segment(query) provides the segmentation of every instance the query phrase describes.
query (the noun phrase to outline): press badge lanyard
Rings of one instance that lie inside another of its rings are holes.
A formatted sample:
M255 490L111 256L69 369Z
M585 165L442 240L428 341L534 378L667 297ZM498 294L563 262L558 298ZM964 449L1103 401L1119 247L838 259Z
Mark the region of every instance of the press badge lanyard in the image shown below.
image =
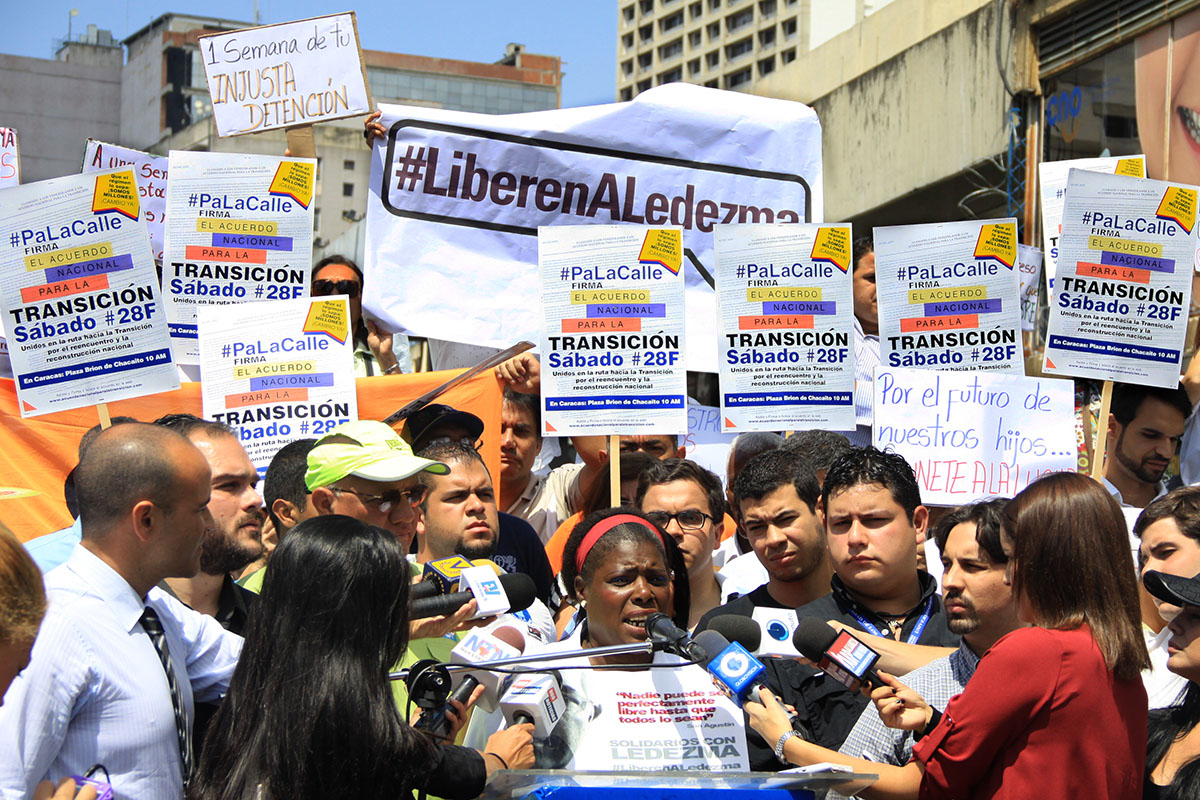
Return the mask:
M925 607L915 626L905 641L910 644L917 643L932 615L933 596L931 595L926 602ZM868 632L876 636L887 638L892 638L881 631L872 623L854 609L849 607L848 613Z

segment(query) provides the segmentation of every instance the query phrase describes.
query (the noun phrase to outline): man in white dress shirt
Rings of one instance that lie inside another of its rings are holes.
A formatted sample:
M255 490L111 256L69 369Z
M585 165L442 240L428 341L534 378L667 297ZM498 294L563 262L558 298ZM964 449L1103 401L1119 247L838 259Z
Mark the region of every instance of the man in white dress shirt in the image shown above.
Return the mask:
M10 688L0 712L0 796L30 797L39 781L83 774L98 764L106 770L116 798L181 799L187 775L196 760L190 743L194 701L216 699L225 692L243 642L213 620L187 608L155 586L166 577L191 577L198 572L202 537L213 521L208 508L211 475L206 459L186 438L162 427L130 422L102 432L85 455L76 474L83 538L68 560L45 576L49 607L33 649L29 666Z

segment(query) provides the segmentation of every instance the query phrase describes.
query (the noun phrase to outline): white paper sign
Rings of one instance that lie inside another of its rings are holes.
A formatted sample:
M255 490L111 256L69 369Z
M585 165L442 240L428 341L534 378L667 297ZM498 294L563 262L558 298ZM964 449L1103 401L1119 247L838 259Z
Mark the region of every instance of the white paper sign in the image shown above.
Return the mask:
M880 449L889 448L904 456L915 472L924 503L951 506L995 496L1010 497L1044 474L1077 469L1073 419L1074 393L1072 381L988 373L946 372L880 367L876 369L874 388L876 423L873 429L873 444Z
M316 160L259 155L181 151L171 151L163 273L163 291L176 360L184 364L198 364L196 307L304 297L309 293Z
M1073 169L1069 175L1060 246L1059 272L1048 325L1044 369L1045 373L1147 384L1169 389L1178 385L1187 328L1193 265L1196 255L1197 187Z
M219 136L228 136L303 125L365 114L372 110L366 83L354 12L203 36L198 39Z
M1068 174L1071 169L1077 169L1138 177L1145 177L1145 157L1141 155L1130 156L1076 159L1039 163L1038 167L1047 286L1052 295L1054 289L1060 248L1059 238L1062 227L1062 217Z
M1032 333L1036 328L1036 319L1043 262L1043 252L1035 247L1018 244L1018 268L1020 283L1021 322L1023 331Z
M719 352L722 428L726 432L854 428L855 418L853 399L854 382L853 309L851 267L851 226L788 225L721 225L715 232L720 339Z
M683 277L681 273L681 237L679 228L647 228L639 226L557 226L539 230L539 264L542 275L543 334L541 338L542 418L544 435L681 434L687 433L686 382L683 353Z
M34 416L179 388L146 227L139 219L138 183L131 167L49 180L0 191L0 225L4 230L0 249L0 287L10 354L22 416Z
M142 219L146 222L150 235L152 252L155 260L161 263L163 255L164 225L169 158L162 156L157 156L141 151L88 139L81 171L87 173L124 166L133 166L138 177Z
M20 185L20 168L18 138L16 129L0 127L0 188Z
M874 235L881 360L883 366L1024 374L1022 347L1015 219L1001 219L875 228Z
M689 399L688 406L688 433L681 443L685 448L685 457L709 470L725 482L729 449L737 434L722 433L721 412L719 407L703 406Z
M352 339L349 334L349 305L344 295L332 298L308 298L226 306L207 306L199 309L203 410L206 418L232 425L261 476L276 453L283 445L300 438L318 438L343 423L357 419Z
M406 333L501 348L536 336L542 321L530 299L538 284L536 234L539 226L623 223L683 227L686 262L688 369L717 372L712 233L717 224L756 222L821 222L821 128L813 110L799 103L676 83L650 89L629 103L498 116L404 106L381 106L386 134L374 150L367 214L366 281L377 289L364 298L364 307L389 327Z

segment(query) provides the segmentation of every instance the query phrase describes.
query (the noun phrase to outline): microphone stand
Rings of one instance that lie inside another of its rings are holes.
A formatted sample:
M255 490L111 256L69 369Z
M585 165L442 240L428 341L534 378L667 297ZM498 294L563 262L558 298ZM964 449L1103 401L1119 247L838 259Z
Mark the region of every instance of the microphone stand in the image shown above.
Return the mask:
M642 642L571 651L523 655L473 664L452 664L448 663L440 665L450 673L462 671L487 670L503 670L510 667L527 665L585 657L590 658L634 654L651 654L658 643L646 641ZM405 680L411 670L402 670L389 673L389 680Z

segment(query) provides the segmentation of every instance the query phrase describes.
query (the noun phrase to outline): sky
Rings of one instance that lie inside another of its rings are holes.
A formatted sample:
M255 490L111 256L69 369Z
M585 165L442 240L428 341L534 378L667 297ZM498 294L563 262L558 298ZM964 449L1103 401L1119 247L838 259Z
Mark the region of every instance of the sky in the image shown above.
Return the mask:
M317 0L257 0L262 25L355 10L363 48L493 63L503 56L507 42L524 43L528 52L560 56L563 60L563 106L568 107L612 102L615 96L617 11L613 0L366 0L327 2ZM172 12L250 22L254 19L255 0L42 0L35 2L2 0L8 8L0 34L0 53L53 59L56 40L66 39L71 8L80 11L71 21L73 35L84 31L89 23L110 31L119 40L138 30L163 13Z

